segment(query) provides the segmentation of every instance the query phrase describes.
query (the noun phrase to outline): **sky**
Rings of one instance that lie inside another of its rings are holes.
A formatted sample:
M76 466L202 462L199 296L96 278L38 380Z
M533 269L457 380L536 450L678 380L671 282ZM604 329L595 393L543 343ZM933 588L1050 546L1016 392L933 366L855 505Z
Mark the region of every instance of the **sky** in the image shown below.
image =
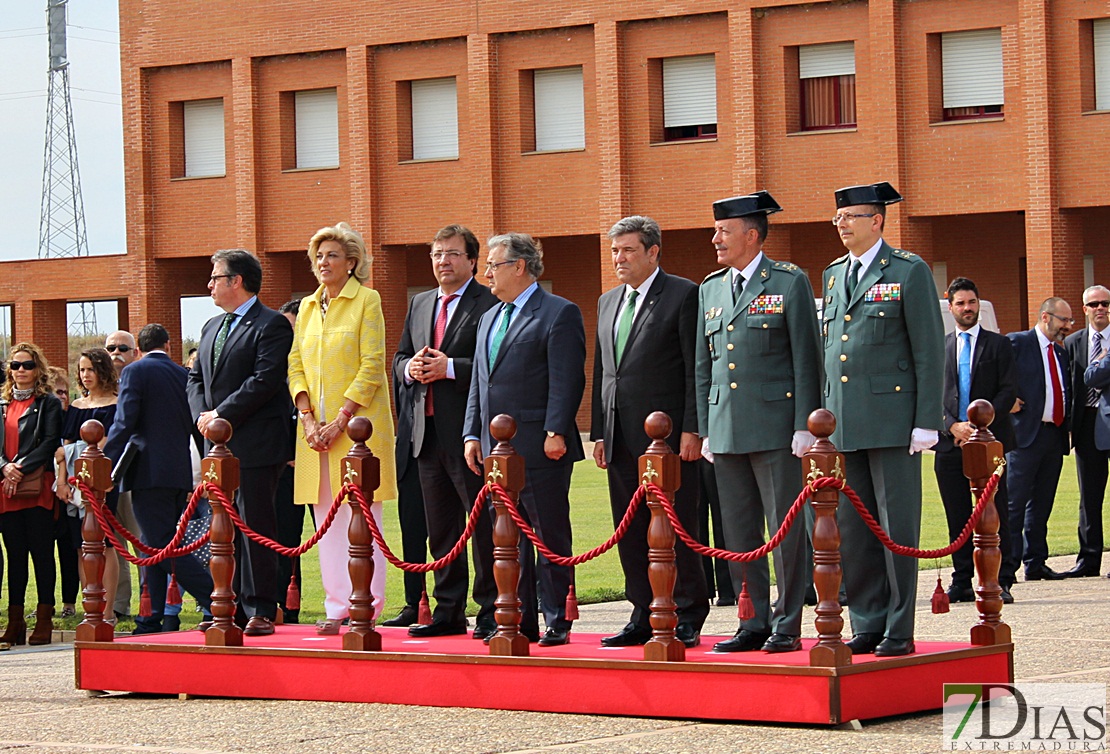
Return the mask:
M67 41L72 104L89 251L91 255L118 254L126 251L122 125L119 58L118 7L116 0L69 0ZM37 258L38 241L49 73L46 16L47 0L0 0L0 143L6 169L0 190L0 260ZM184 337L198 337L202 323L220 311L206 298L183 300L182 310ZM96 306L97 328L106 332L116 328L115 304ZM71 304L70 322L78 312Z

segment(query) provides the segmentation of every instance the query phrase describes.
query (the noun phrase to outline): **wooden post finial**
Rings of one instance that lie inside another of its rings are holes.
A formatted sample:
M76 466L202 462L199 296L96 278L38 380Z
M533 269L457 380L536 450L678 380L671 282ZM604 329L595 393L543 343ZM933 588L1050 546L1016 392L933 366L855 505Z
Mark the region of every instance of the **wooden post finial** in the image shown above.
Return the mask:
M496 495L490 495L495 514L493 529L494 578L498 589L498 596L495 602L497 630L488 643L490 654L496 656L530 656L528 638L520 633L521 613L518 586L520 576L519 551L520 532L505 503ZM516 423L509 415L500 414L490 421L490 434L497 443L484 462L484 481L488 484L498 484L514 502L519 502L519 494L525 483L524 459L517 454L510 441L516 435Z
M211 610L214 624L205 631L205 646L243 646L243 631L234 622L235 606L235 593L232 586L235 569L234 546L235 528L225 507L215 495L208 495L211 509L210 538L211 557L209 567L213 582ZM202 480L218 487L229 500L233 500L239 485L239 462L225 445L232 437L232 424L221 418L216 418L208 424L204 435L214 445L201 463Z
M676 537L673 527L657 494L649 491L645 499L650 515L647 532L648 556L648 576L653 594L649 619L653 636L644 646L644 660L680 662L685 660L685 645L674 636L678 620L674 598L674 589L677 578L674 548ZM675 501L675 492L681 485L681 461L666 442L673 429L672 421L667 414L657 411L648 415L644 423L644 428L651 441L644 455L640 457L638 466L641 483L650 483L661 489L668 500Z
M371 587L374 571L372 535L367 521L353 492L348 495L348 502L351 507L351 518L348 528L349 548L348 568L352 586L349 629L343 636L343 649L355 651L381 651L381 636L375 629L373 602ZM373 434L372 423L365 417L355 417L348 423L347 434L354 443L342 461L343 482L359 487L366 501L371 502L380 483L380 462L365 444Z
M103 577L105 562L105 536L92 509L93 501L86 501L86 514L81 528L82 542L80 561L85 581L82 604L84 617L76 632L77 641L111 642L114 637L114 630L111 624L104 621L104 611L111 608L106 604ZM103 425L98 420L88 420L81 425L81 437L88 444L75 464L75 474L87 487L91 488L100 504L104 503L105 494L111 487L111 462L98 447L105 434Z

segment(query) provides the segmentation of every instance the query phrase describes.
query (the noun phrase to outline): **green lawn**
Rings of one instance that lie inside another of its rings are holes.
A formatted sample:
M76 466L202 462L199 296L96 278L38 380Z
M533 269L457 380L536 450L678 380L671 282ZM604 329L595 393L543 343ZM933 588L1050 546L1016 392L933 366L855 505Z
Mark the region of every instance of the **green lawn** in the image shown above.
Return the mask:
M575 554L591 549L606 540L613 530L604 472L597 469L590 459L576 465L571 491ZM1050 552L1055 555L1077 552L1078 491L1073 457L1069 456L1065 460L1056 502L1049 524L1048 541ZM615 549L577 569L576 580L579 601L583 603L623 599L623 578ZM932 470L931 457L926 455L923 472L923 507L921 547L926 548L941 548L948 541L944 515ZM319 580L319 567L315 554L309 553L303 560L302 622L321 619L323 595ZM403 589L400 574L392 568L387 580L386 617L391 617L403 604ZM387 504L385 514L386 540L400 554L400 539L395 504ZM186 597L186 609L182 614L186 626L197 621L192 600ZM947 584L949 559L941 561L941 571ZM7 606L6 579L0 596L0 604ZM58 622L68 628L77 624L77 618ZM934 561L922 561L921 568L934 569ZM137 610L139 591L135 588L133 609ZM312 533L307 520L305 538ZM32 602L34 592L32 583L29 593ZM427 579L430 590L432 582L430 575ZM470 614L474 614L476 607L472 604Z

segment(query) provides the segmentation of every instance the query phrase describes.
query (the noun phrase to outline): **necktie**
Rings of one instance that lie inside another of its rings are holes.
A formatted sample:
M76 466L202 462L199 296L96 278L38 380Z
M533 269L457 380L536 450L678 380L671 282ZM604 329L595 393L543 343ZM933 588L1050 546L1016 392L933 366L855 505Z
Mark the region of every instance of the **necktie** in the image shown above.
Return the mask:
M227 339L231 325L237 315L233 313L226 313L216 336L213 348L213 367L217 364Z
M617 334L615 344L615 349L616 363L619 365L628 340L635 314L635 302L639 294L637 290L633 290L629 296L620 318L617 330Z
M1089 363L1094 364L1102 350L1102 332L1095 332L1089 356ZM1087 406L1092 407L1097 407L1098 405L1101 390L1096 388L1089 388L1087 398Z
M967 421L967 410L969 399L971 376L971 344L970 333L962 331L959 335L962 342L961 348L958 358L958 417L960 421Z
M732 292L734 305L738 302L742 294L745 280L744 276L741 274L737 274L734 276Z
M858 281L859 269L861 265L858 259L853 258L851 262L847 283L848 298L851 300Z
M448 306L454 299L458 298L458 294L451 294L442 298L442 304L439 310L434 326L433 340L432 347L437 350L440 349L445 333L447 325L448 313ZM427 388L425 400L425 415L430 416L434 414L433 395L433 386L429 384Z
M490 345L489 360L490 369L492 369L499 351L500 346L508 329L515 304L507 302L504 306L501 322L497 330L494 335Z
M1064 399L1057 361L1055 356L1053 344L1050 343L1047 347L1048 353L1048 363L1051 381L1053 406L1052 404L1052 421L1057 427L1062 426L1064 418Z

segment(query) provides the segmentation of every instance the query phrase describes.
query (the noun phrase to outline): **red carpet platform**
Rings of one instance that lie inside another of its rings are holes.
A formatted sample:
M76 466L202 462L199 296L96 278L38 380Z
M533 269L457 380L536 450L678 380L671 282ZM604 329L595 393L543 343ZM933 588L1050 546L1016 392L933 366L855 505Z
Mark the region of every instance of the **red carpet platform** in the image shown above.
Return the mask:
M777 655L754 652L719 654L710 651L717 638L704 636L702 645L689 651L684 663L644 662L641 647L610 649L599 646L600 634L573 634L570 645L548 648L531 645L531 658L490 657L482 643L465 636L412 640L403 629L381 628L383 652L369 653L342 651L340 637L318 637L311 626L287 625L269 637L245 637L243 648L205 647L198 631L118 639L110 643L76 643L76 678L78 689L219 697L362 702L716 720L830 724L941 708L942 683L1010 682L1013 676L1012 644L977 648L967 644L917 642L917 655L877 660L871 656L858 657L850 668L809 668L808 650L817 640L804 640L804 651Z

